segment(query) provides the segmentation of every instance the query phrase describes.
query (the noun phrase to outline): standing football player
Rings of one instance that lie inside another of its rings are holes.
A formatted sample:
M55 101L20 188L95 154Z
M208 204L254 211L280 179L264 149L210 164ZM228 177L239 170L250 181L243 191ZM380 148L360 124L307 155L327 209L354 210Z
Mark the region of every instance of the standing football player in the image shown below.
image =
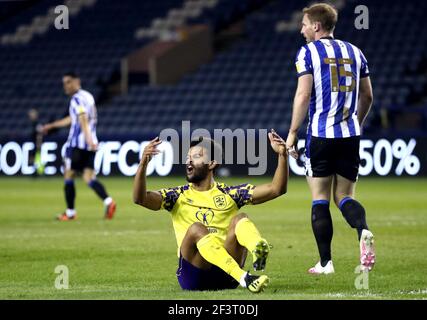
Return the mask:
M34 150L31 151L30 156L29 162L32 163L34 170L33 176L36 177L43 174L44 170L44 166L41 160L41 149L43 137L43 133L41 129L42 125L39 122L39 115L38 110L33 108L28 111L28 116L31 122L31 140L34 144Z
M214 181L214 173L220 162L221 147L210 139L204 138L191 142L186 161L186 178L189 183L182 186L154 191L147 191L146 180L146 170L151 157L159 153L157 146L162 142L157 138L151 141L144 151L134 182L133 198L135 203L152 210L164 209L170 211L178 247L179 266L176 273L180 286L185 290L210 290L233 289L240 285L255 293L262 291L268 285L269 279L266 275L252 275L242 269L246 259L247 252L251 253L254 270L264 270L270 249L268 242L262 237L254 224L245 213L239 211L242 206L250 204L259 204L273 199L285 193L287 188L288 174L288 156L284 140L274 131L268 134L272 148L278 155L278 164L273 180L269 183L257 186L247 183L234 186L230 186Z
M108 195L103 185L96 179L96 175L94 169L94 160L98 142L96 134L97 112L93 96L87 91L82 89L80 79L75 73L70 72L63 75L63 86L65 94L71 97L69 108L69 115L61 119L45 125L42 131L47 132L52 129L71 126L67 142L64 170L64 185L65 197L67 208L57 219L61 221L73 220L77 218L75 207L75 199L76 195L74 179L77 172L82 172L84 180L91 189L103 200L104 206L104 217L107 219L112 219L116 209L116 204L112 198Z
M306 140L306 161L305 165L307 180L312 196L312 205L311 222L321 260L308 272L315 274L328 274L334 272L331 254L331 244L333 233L332 221L329 206L331 194L336 205L341 211L348 224L357 231L360 247L360 262L363 270L371 270L375 262L374 237L367 224L364 207L354 197L360 161L359 150L361 129L372 104L373 96L367 61L359 48L345 41L334 39L333 33L338 17L336 9L327 4L315 4L303 10L303 16L301 33L308 42L298 52L296 58L296 66L298 77L298 83L293 106L292 120L286 144L291 156L296 157L297 132L309 112L309 121Z

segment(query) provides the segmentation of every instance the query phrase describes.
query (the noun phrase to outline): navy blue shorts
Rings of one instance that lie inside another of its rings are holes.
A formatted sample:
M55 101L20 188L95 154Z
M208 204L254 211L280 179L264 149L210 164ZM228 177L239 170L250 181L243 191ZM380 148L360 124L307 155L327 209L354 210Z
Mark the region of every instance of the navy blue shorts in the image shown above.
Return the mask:
M311 136L313 137L307 137L306 154L306 175L312 177L326 177L336 174L356 183L358 174L360 162L359 148L360 142L360 136L356 136L347 138L322 138Z
M179 259L179 266L176 273L179 283L182 289L187 290L196 290L200 291L207 290L215 290L234 289L238 287L239 283L233 278L226 273L221 269L213 265L209 270L205 270L197 268L187 261L181 255Z
M96 153L95 151L91 151L75 148L69 148L72 150L68 151L67 149L66 155L70 158L71 158L71 169L80 172L87 168L90 169L94 169L94 161Z

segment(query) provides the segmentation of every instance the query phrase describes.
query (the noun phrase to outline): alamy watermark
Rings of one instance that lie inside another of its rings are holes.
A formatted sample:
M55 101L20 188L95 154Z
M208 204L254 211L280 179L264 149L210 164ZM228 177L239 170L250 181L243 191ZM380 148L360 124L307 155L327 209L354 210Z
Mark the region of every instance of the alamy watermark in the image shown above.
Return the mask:
M167 141L172 145L174 158L172 164L182 164L186 162L187 155L191 141L197 140L200 137L205 137L214 140L222 149L222 157L218 154L216 149L209 160L215 159L221 164L249 164L248 175L263 175L267 171L268 131L267 129L246 129L238 128L233 130L229 129L213 129L213 136L209 130L202 128L198 128L192 131L190 121L182 121L181 134L175 129L171 128L164 129L160 132L159 137L162 141Z
M355 18L354 25L357 30L368 30L369 28L369 10L367 6L365 5L359 5L355 7L355 9L354 13L358 16Z
M357 274L357 275L354 282L354 285L357 290L369 290L369 271L364 267L360 265L359 265L355 268L354 273Z
M69 29L69 10L67 6L63 5L59 5L55 7L54 12L57 15L54 21L54 25L57 30L68 29Z
M55 274L58 274L55 279L54 285L56 289L60 290L65 289L69 289L69 270L67 266L65 265L57 265L54 270Z

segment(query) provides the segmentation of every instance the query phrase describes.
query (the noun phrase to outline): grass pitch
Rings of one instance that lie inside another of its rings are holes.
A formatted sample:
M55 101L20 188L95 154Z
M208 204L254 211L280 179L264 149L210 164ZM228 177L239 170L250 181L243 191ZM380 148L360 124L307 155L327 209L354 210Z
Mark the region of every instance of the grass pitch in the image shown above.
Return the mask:
M0 177L0 299L427 299L427 211L426 207L427 179L360 178L356 197L365 205L369 226L376 236L377 262L373 272L369 274L368 290L356 290L355 283L359 252L356 232L347 225L338 210L331 206L334 224L333 258L336 271L334 275L317 277L307 274L307 269L317 262L318 256L310 222L311 201L305 179L291 177L288 194L268 203L255 206L246 206L242 210L250 215L262 233L274 246L266 270L272 281L265 292L255 296L243 288L214 292L185 292L180 289L175 274L177 266L176 245L171 221L166 211L151 212L131 203L133 178L100 178L118 204L117 216L111 221L102 220L102 203L81 180L77 180L77 207L79 220L69 222L56 222L53 217L64 209L62 178L12 178ZM69 268L69 289L55 289L55 268L60 264ZM153 189L185 183L184 179L148 177L148 186ZM258 184L268 180L260 178L245 177L222 180L227 183L248 182Z

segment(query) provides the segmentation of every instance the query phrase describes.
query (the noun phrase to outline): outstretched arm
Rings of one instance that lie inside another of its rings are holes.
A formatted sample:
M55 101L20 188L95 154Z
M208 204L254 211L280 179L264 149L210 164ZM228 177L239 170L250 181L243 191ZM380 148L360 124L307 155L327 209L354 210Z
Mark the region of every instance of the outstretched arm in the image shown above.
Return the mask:
M159 153L157 147L162 141L157 137L148 144L144 149L143 155L136 174L135 176L133 190L133 199L134 203L142 206L152 210L158 210L161 208L162 198L159 192L153 191L147 191L146 184L146 170L149 162L153 156Z
M271 183L263 184L256 187L253 192L252 201L253 204L257 204L265 202L273 199L281 195L286 193L287 189L287 185L289 173L288 164L288 155L285 142L273 129L269 134L270 143L273 149L278 155L278 163L273 179Z
M46 134L49 130L59 128L66 127L71 125L71 118L70 116L66 116L66 117L44 125L42 129L43 133Z
M298 158L298 153L296 148L297 140L297 134L299 129L304 121L306 117L310 100L313 82L313 76L310 74L306 74L298 77L298 84L294 100L293 107L292 119L290 127L288 136L286 141L286 145L289 150L290 155L295 158Z

